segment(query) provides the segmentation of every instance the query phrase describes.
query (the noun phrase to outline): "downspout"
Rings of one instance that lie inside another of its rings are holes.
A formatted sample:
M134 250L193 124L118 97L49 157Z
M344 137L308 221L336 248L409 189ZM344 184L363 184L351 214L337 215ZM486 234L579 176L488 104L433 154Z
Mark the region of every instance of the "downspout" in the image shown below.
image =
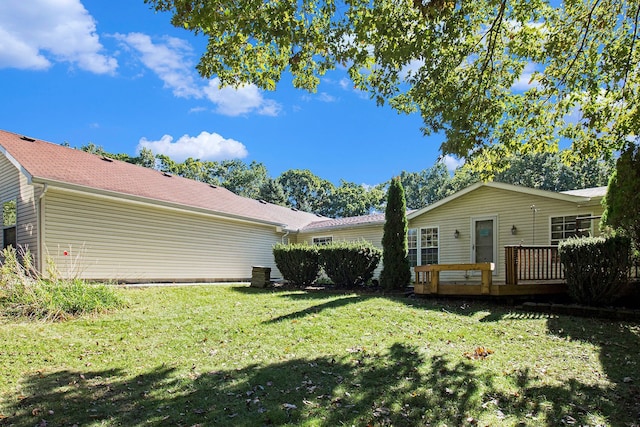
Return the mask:
M44 240L43 236L44 232L44 212L42 199L43 199L48 189L48 185L46 182L43 186L43 190L38 199L37 231L38 249L38 258L36 261L36 268L42 273L43 264L44 244Z
M284 241L290 233L289 229L288 231L287 229L285 233L281 238L281 243L284 244Z

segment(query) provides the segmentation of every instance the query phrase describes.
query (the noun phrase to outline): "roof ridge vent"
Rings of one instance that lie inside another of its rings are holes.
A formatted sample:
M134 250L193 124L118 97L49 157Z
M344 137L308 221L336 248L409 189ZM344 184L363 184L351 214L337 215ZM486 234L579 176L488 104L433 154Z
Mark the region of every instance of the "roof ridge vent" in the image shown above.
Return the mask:
M267 204L267 202L265 200L261 199L259 199L258 202L262 204Z
M297 211L295 212L299 211L297 208L291 207L290 209L293 211Z
M22 135L20 139L25 140L23 141L34 142L36 141L36 139L26 136Z
M113 162L113 159L104 155L102 155L101 158L101 160L103 160L107 162Z
M215 189L219 188L217 186L213 184L209 184L210 187L214 189Z
M164 171L163 170L162 174L167 177L172 177L173 175L171 173Z

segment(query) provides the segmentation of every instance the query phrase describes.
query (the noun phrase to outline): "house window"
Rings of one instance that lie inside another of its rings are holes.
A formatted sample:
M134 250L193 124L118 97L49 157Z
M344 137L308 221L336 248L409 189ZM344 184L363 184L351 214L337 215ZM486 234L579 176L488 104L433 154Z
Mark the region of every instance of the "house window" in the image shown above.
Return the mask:
M3 202L2 207L2 212L3 240L3 249L4 249L10 246L17 247L16 230L16 226L17 210L16 199L8 201Z
M408 250L408 258L411 266L431 264L437 264L439 257L439 237L438 228L432 228L409 229L407 234Z
M315 245L326 245L332 243L332 236L323 236L321 237L313 237L312 242Z
M557 245L561 241L563 241L571 237L586 237L591 235L591 214L584 214L568 216L554 217L551 218L551 245Z
M439 237L438 228L434 227L430 228L424 228L420 229L420 233L421 265L432 264L438 264L439 256Z
M407 236L408 248L408 252L407 256L411 267L415 267L417 265L418 257L417 243L418 243L417 239L418 229L409 229Z

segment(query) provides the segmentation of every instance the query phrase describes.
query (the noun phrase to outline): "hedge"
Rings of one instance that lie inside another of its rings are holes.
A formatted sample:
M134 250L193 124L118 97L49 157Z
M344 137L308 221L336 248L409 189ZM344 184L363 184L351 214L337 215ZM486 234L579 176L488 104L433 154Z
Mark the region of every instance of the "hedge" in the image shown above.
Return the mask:
M573 238L560 243L559 248L560 259L564 266L564 272L569 294L577 303L588 305L600 306L612 304L618 299L628 282L631 262L631 241L628 237L620 236L607 237Z
M276 244L273 249L273 253L276 265L278 269L286 280L298 286L307 286L313 284L317 279L320 273L318 250L316 246L312 246L299 244Z
M349 287L367 284L373 276L375 270L380 262L382 255L382 251L366 241L360 242L343 242L333 243L319 247L320 263L325 273L332 281L336 286Z

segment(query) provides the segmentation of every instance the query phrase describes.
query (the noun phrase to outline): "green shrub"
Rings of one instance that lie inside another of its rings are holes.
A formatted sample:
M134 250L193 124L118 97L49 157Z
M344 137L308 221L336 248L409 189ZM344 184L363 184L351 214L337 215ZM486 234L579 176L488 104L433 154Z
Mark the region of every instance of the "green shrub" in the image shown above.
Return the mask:
M342 242L326 245L319 248L320 263L326 274L333 282L336 286L352 287L358 285L365 285L373 276L373 274L379 263L382 256L382 251L368 242Z
M286 280L298 286L307 286L313 284L319 276L320 268L318 251L317 247L313 246L298 244L276 244L273 249L273 253L276 265L278 269Z
M28 251L19 255L15 249L9 248L2 251L3 262L0 268L0 309L3 315L18 317L26 317L51 320L62 320L85 314L92 314L106 312L125 306L125 302L115 289L106 285L98 284L90 284L80 279L66 280L49 280L40 276L32 266L30 253Z
M606 238L602 237L590 238L574 238L560 243L559 248L560 259L564 266L564 272L569 294L577 303L596 306L614 303L620 296L622 291L628 283L631 260L631 243L630 238L618 235Z
M407 256L408 250L407 234L408 224L406 216L406 205L404 189L399 178L392 178L387 195L387 204L385 210L385 222L383 230L382 247L383 245L383 268L380 277L380 282L383 287L388 290L401 290L409 285L411 278L411 267Z

